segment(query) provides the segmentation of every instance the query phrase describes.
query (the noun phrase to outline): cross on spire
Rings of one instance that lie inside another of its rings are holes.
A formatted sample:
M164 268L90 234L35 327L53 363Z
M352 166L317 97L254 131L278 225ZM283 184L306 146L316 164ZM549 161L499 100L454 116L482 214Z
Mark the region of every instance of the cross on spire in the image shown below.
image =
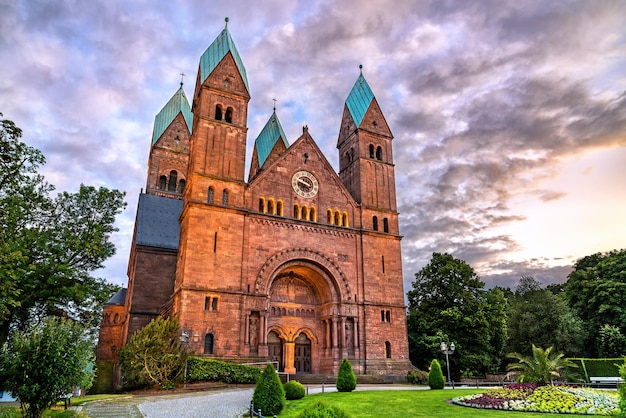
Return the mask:
M184 80L185 73L183 72L180 73L181 77L181 81L180 84L181 88L182 88Z
M275 113L276 110L276 105L277 99L275 98L271 99L274 101L274 105L273 109Z

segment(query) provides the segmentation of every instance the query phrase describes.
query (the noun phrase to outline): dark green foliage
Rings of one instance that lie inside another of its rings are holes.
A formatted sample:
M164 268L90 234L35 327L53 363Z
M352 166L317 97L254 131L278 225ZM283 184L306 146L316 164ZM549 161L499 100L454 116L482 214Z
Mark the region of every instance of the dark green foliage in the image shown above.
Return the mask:
M115 248L109 237L118 229L114 227L115 218L125 207L124 194L118 191L81 185L77 193L64 192L53 197L54 187L46 182L38 172L45 159L42 153L21 141L22 132L12 121L0 119L0 241L0 343L8 340L10 329L27 329L38 318L49 316L69 316L89 327L95 338L100 319L101 306L118 288L90 274L102 267L105 260L114 254Z
M170 387L173 382L182 380L188 355L187 350L180 341L180 332L177 318L164 319L160 317L150 322L145 328L134 333L127 344L119 353L121 368L125 386L133 388L149 387L153 386L162 387Z
M626 338L617 326L605 324L600 328L597 344L598 355L605 358L616 357L626 355Z
M68 320L51 318L25 332L16 332L0 353L1 382L6 389L21 400L25 415L29 417L41 417L43 411L56 403L60 395L69 393L76 385L88 390L93 379L94 371L87 371L89 363L93 361L93 346L89 341L83 327Z
M619 395L620 397L618 418L626 418L626 357L623 362L619 367L619 374L624 382L620 384L619 389Z
M113 387L114 373L114 366L112 363L105 361L97 361L96 364L97 373L96 374L94 383L89 393L92 394L97 394L112 393L117 389Z
M431 363L429 372L428 377L428 384L431 389L443 389L445 381L443 375L440 364L438 360L434 359Z
M319 401L303 410L298 416L298 418L351 418L352 416L340 408L336 406L330 406L323 402Z
M279 414L284 407L286 403L285 391L279 377L271 363L269 363L263 371L256 385L254 392L252 401L254 410L258 412L259 408L264 416Z
M421 370L412 370L407 373L407 381L412 384L416 384L423 385L428 383L428 377L429 373Z
M522 277L510 301L510 308L507 322L508 332L507 351L520 353L526 355L532 355L531 347L533 343L538 346L553 346L556 350L564 352L569 356L574 356L580 352L583 332L583 326L582 322L568 305L563 293L556 295L551 291L543 288L537 280L531 277Z
M305 388L299 381L292 380L284 384L285 394L287 400L295 400L302 399L305 395Z
M340 392L349 392L353 391L356 387L356 378L351 364L348 360L344 358L339 368L336 383L337 390Z
M262 372L261 368L256 367L197 357L189 357L187 369L187 381L209 381L222 382L232 384L253 384L257 382Z
M569 358L568 360L578 366L578 370L567 369L568 376L573 375L577 372L584 381L588 382L590 381L589 376L601 377L615 377L619 375L619 366L625 363L625 358L605 358L601 359L577 358Z
M506 311L507 305L504 293L500 288L485 290L483 283L468 264L447 254L433 253L430 263L417 273L408 296L409 306L407 320L409 339L410 358L413 364L424 369L428 367L427 360L441 356L440 345L441 341L454 341L457 348L455 354L450 359L452 372L458 375L463 371L482 374L498 368L504 353L504 346L506 339Z

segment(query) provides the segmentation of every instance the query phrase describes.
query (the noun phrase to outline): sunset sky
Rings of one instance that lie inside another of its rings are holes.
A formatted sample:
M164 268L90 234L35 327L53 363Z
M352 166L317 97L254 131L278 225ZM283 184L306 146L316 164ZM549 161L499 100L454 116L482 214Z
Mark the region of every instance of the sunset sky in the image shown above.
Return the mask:
M277 113L291 144L299 137L304 124L336 170L338 166L336 143L345 99L357 78L360 64L395 137L393 142L403 250L405 290L409 290L414 274L429 262L433 252L447 252L468 262L488 285L515 286L520 277L531 275L545 284L565 281L576 259L592 253L626 248L626 1L580 1L482 1L334 0L166 1L132 0L51 1L0 0L0 112L23 129L25 142L42 150L48 160L42 171L58 191L76 191L80 183L126 190L128 207L116 223L120 230L112 237L118 252L97 275L124 285L138 194L145 187L147 160L155 115L179 87L181 71L186 74L184 89L192 97L199 58L224 27L224 17L247 71L252 97L249 106L247 167L250 163L252 143L271 114L276 97Z

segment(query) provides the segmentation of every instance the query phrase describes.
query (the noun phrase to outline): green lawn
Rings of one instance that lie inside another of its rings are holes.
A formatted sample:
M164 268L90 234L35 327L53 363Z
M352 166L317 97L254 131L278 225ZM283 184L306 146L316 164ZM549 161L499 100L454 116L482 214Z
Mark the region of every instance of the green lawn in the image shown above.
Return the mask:
M75 414L75 410L64 410L64 403L59 401L56 405L44 412L44 418L72 418ZM77 406L90 401L126 396L127 395L120 395L104 394L102 395L86 395L81 397L73 398L71 402L72 406ZM14 407L0 406L0 418L17 418L21 417L21 409L18 407Z
M323 401L329 405L337 405L355 417L427 417L431 418L480 417L502 417L523 418L554 417L554 414L531 413L500 411L477 409L452 405L447 402L452 398L480 392L484 390L468 389L456 389L454 390L407 390L365 391L346 393L330 393L309 395L300 400L287 402L287 406L279 416L284 417L295 417L307 406L319 401Z

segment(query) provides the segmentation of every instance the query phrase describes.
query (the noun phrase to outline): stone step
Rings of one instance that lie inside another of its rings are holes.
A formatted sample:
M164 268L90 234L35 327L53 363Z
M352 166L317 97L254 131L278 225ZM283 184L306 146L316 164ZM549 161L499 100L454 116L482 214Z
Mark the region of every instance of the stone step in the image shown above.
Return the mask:
M117 398L113 400L103 401L95 401L84 404L81 409L89 418L143 418L143 414L139 410L134 400L130 397L126 398Z

